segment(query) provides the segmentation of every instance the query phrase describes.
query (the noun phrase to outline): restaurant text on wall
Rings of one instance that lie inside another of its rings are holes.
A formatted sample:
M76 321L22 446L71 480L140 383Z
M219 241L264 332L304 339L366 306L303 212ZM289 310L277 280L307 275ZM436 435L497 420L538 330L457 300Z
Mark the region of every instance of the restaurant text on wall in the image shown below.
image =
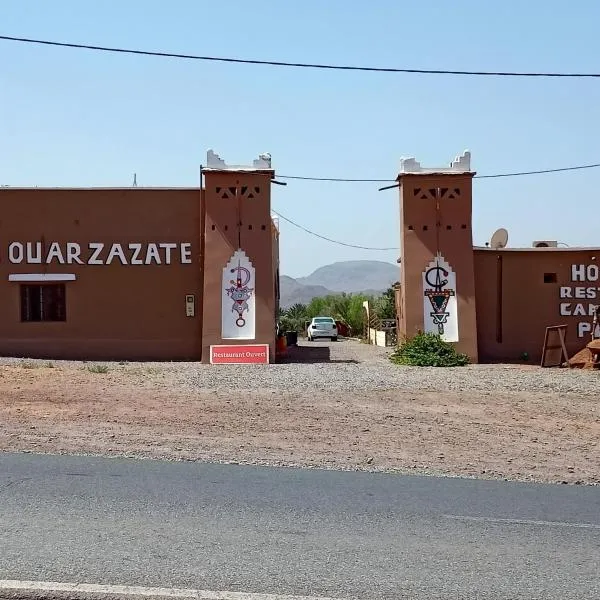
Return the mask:
M577 325L577 335L581 338L591 334L593 318L596 306L600 305L600 268L595 264L576 264L571 266L571 282L577 285L560 286L560 315L564 317L576 317L580 319ZM600 331L596 332L600 335Z
M8 261L13 264L108 265L112 264L131 265L168 265L173 263L186 264L192 264L192 254L191 243L176 243L172 242L150 243L114 243L92 242L85 244L73 242L62 243L56 242L44 243L39 242L13 242L8 245L7 253Z

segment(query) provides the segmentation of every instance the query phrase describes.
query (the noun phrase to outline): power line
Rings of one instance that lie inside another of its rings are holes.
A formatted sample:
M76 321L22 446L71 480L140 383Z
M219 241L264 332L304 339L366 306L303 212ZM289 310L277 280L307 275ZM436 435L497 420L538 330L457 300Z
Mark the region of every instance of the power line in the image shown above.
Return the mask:
M594 164L581 165L570 167L566 167L542 170L517 172L501 174L485 175L476 175L475 178L487 179L492 178L510 177L531 175L552 173L588 169L600 167L600 163L596 163Z
M387 251L398 250L398 247L390 247L386 248L376 247L370 247L347 243L327 237L310 230L303 226L282 215L276 211L272 210L273 213L288 223L309 234L321 239L337 245L348 247L356 249L379 251Z
M475 175L474 179L484 179L513 177L531 175L555 173L596 168L600 167L600 163L590 164L549 169L515 172L484 175ZM382 179L327 177L294 176L288 175L281 175L277 174L278 179L333 182L349 182L372 183L394 183L397 179Z
M0 40L77 49L83 49L106 52L169 58L257 65L337 70L372 72L485 76L531 77L578 78L600 78L600 73L502 72L484 71L446 70L370 67L308 63L296 63L280 61L255 60L171 53L100 46L0 35ZM510 177L571 171L600 167L600 163L552 169L474 176L482 179ZM272 211L285 221L309 234L334 244L357 249L381 251L398 250L394 247L384 248L362 246L344 242L327 237L310 230L275 211ZM343 178L278 175L278 179L336 182L392 183L397 180L384 179Z
M354 244L347 243L324 236L313 231L297 223L273 210L272 212L285 221L305 232L311 235L337 245L358 249L378 251L384 251L399 250L395 247L370 247ZM493 178L512 177L529 175L542 174L570 171L594 168L600 167L600 163L591 164L533 171L528 171L498 174L484 175L474 176L478 178L486 179ZM394 182L397 180L373 179L339 178L331 178L277 175L278 178L289 179L315 181L344 182L375 182L379 183Z
M351 71L393 73L445 75L481 76L508 77L591 78L600 78L600 73L552 72L480 71L429 69L399 68L375 67L293 62L219 57L174 53L159 51L150 51L64 42L9 36L0 36L2 40L42 45L107 52L141 55L146 56L204 61L220 62L255 65Z
M310 181L336 182L340 182L381 183L394 182L397 180L383 179L375 179L353 178L331 177L320 177L302 176L282 175L276 174L277 179L301 180Z

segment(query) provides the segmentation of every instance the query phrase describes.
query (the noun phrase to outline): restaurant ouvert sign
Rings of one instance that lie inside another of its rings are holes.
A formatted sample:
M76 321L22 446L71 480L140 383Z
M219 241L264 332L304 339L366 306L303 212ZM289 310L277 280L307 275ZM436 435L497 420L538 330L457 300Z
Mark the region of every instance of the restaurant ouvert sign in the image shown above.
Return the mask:
M145 243L114 243L92 242L85 244L70 242L63 243L57 242L43 243L39 242L13 242L8 245L7 253L8 261L13 264L50 264L73 265L108 265L112 264L129 265L169 265L173 263L186 264L192 264L192 243L157 242Z

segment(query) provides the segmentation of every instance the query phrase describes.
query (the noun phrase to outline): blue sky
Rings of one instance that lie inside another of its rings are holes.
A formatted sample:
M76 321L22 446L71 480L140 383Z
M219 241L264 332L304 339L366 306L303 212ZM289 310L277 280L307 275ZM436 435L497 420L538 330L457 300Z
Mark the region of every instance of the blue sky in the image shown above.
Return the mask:
M550 168L600 162L600 80L487 78L321 71L152 58L43 47L0 40L0 184L11 185L130 185L135 171L140 185L195 185L208 148L214 148L228 163L247 163L262 152L270 152L278 174L329 177L395 178L401 156L414 156L426 166L444 165L467 147L473 154L473 168L481 174ZM179 0L3 0L0 4L0 34L130 48L256 59L441 69L600 72L599 2L581 0L572 6L553 0L487 2L472 0L406 2L402 0L270 2ZM598 170L474 182L474 243L482 245L499 225L510 230L510 245L529 245L533 239L556 239L571 245L600 245L598 210ZM398 246L398 191L377 192L378 184L289 181L289 186L273 188L273 208L287 217L328 237L365 246ZM394 261L399 253L355 250L321 241L283 222L281 244L282 272L294 276L306 275L321 265L341 260L372 259Z

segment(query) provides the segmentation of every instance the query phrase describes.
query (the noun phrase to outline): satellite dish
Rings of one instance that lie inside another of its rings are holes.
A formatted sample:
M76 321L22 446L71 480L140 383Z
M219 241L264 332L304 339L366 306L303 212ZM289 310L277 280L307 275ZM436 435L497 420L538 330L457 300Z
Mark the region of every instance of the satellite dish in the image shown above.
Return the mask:
M493 234L490 243L491 249L500 249L506 247L508 240L508 232L505 228L500 228Z

